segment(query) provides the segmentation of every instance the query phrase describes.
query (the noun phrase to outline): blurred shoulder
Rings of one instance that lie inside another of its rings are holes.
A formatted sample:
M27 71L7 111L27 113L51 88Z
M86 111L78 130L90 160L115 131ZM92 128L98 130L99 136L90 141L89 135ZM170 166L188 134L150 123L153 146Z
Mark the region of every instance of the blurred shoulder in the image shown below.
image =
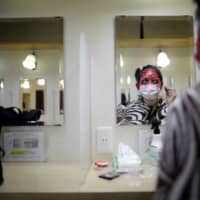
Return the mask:
M179 109L179 108L191 106L191 104L193 104L200 105L200 83L198 83L198 84L191 88L188 88L182 95L178 96L171 107L172 111L174 109Z

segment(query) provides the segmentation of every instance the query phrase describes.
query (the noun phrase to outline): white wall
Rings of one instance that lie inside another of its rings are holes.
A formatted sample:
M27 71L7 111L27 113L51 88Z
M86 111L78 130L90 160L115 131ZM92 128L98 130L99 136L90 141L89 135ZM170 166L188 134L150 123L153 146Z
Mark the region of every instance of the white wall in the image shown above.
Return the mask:
M80 109L79 104L79 95L80 91L79 84L79 38L81 31L86 33L88 40L88 47L90 50L91 74L91 91L92 131L93 153L93 157L96 158L95 145L95 127L100 126L115 126L115 91L114 78L115 74L114 65L114 17L118 15L192 15L194 12L194 6L191 0L169 0L165 1L155 0L150 1L140 0L83 0L85 1L77 0L41 0L43 1L36 0L32 1L22 0L0 0L0 17L13 17L64 16L64 22L65 30L64 34L65 46L64 50L65 66L65 81L66 85L65 90L65 125L64 130L59 133L55 133L54 143L59 145L60 141L65 142L63 149L65 153L65 158L69 159L79 158L79 120L80 122L79 113ZM136 134L131 132L131 136L127 135L133 141L132 134ZM119 136L115 134L116 141ZM55 150L60 154L60 151Z
M91 105L91 74L91 70L89 56L89 52L88 48L87 39L84 33L81 33L80 38L80 157L81 177L81 182L83 183L86 174L90 167L91 161Z

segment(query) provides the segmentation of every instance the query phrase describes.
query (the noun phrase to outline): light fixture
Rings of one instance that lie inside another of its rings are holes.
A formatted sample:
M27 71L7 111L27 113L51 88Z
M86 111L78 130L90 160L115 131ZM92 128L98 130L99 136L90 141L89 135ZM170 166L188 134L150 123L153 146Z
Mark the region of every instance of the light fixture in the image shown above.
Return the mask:
M127 78L127 85L130 85L131 83L131 77L129 75Z
M64 80L62 78L60 81L59 79L59 84L62 89L64 89Z
M169 65L170 64L170 60L166 52L165 52L161 50L159 50L159 52L157 56L157 66L161 67L165 67Z
M41 78L42 79L37 79L37 84L40 86L44 86L45 84L45 79Z
M122 86L124 82L123 77L120 77L120 83Z
M3 89L4 87L4 80L2 79L0 79L0 89Z
M30 87L30 81L28 79L24 79L23 81L22 79L21 88L25 89L29 89Z
M36 57L34 51L32 54L28 54L22 63L24 68L31 70L35 70L37 66Z
M122 54L120 54L120 67L123 68L124 66L124 60Z

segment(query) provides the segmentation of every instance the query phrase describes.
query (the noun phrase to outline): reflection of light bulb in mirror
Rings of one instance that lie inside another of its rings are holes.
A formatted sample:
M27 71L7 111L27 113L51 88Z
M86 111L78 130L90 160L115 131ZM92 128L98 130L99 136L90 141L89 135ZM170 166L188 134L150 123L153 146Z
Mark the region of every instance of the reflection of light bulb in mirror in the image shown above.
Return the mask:
M130 85L131 83L131 77L129 75L127 78L127 84Z
M45 79L39 79L38 78L37 83L39 86L44 86L45 84Z
M120 84L122 85L124 81L122 76L120 79Z
M4 80L2 79L0 79L0 89L3 89L4 87Z
M63 88L64 88L64 80L63 79L59 81L60 87Z
M25 89L29 89L30 88L30 84L29 80L25 79L24 79L21 85L21 88Z
M157 57L157 65L161 67L165 67L169 65L170 64L170 60L168 56L165 52L161 51L160 51Z
M122 54L120 54L120 67L123 68L124 66L124 62Z
M36 69L36 58L34 54L29 54L22 63L25 69L26 68L30 70L32 70Z

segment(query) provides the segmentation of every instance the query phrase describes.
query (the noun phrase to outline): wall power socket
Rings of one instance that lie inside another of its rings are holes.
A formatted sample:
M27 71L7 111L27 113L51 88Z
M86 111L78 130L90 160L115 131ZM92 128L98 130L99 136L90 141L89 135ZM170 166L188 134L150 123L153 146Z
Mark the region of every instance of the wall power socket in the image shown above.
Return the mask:
M96 130L96 147L97 153L101 154L106 153L111 153L113 152L113 148L112 133L112 127L106 126L108 127L97 127Z

